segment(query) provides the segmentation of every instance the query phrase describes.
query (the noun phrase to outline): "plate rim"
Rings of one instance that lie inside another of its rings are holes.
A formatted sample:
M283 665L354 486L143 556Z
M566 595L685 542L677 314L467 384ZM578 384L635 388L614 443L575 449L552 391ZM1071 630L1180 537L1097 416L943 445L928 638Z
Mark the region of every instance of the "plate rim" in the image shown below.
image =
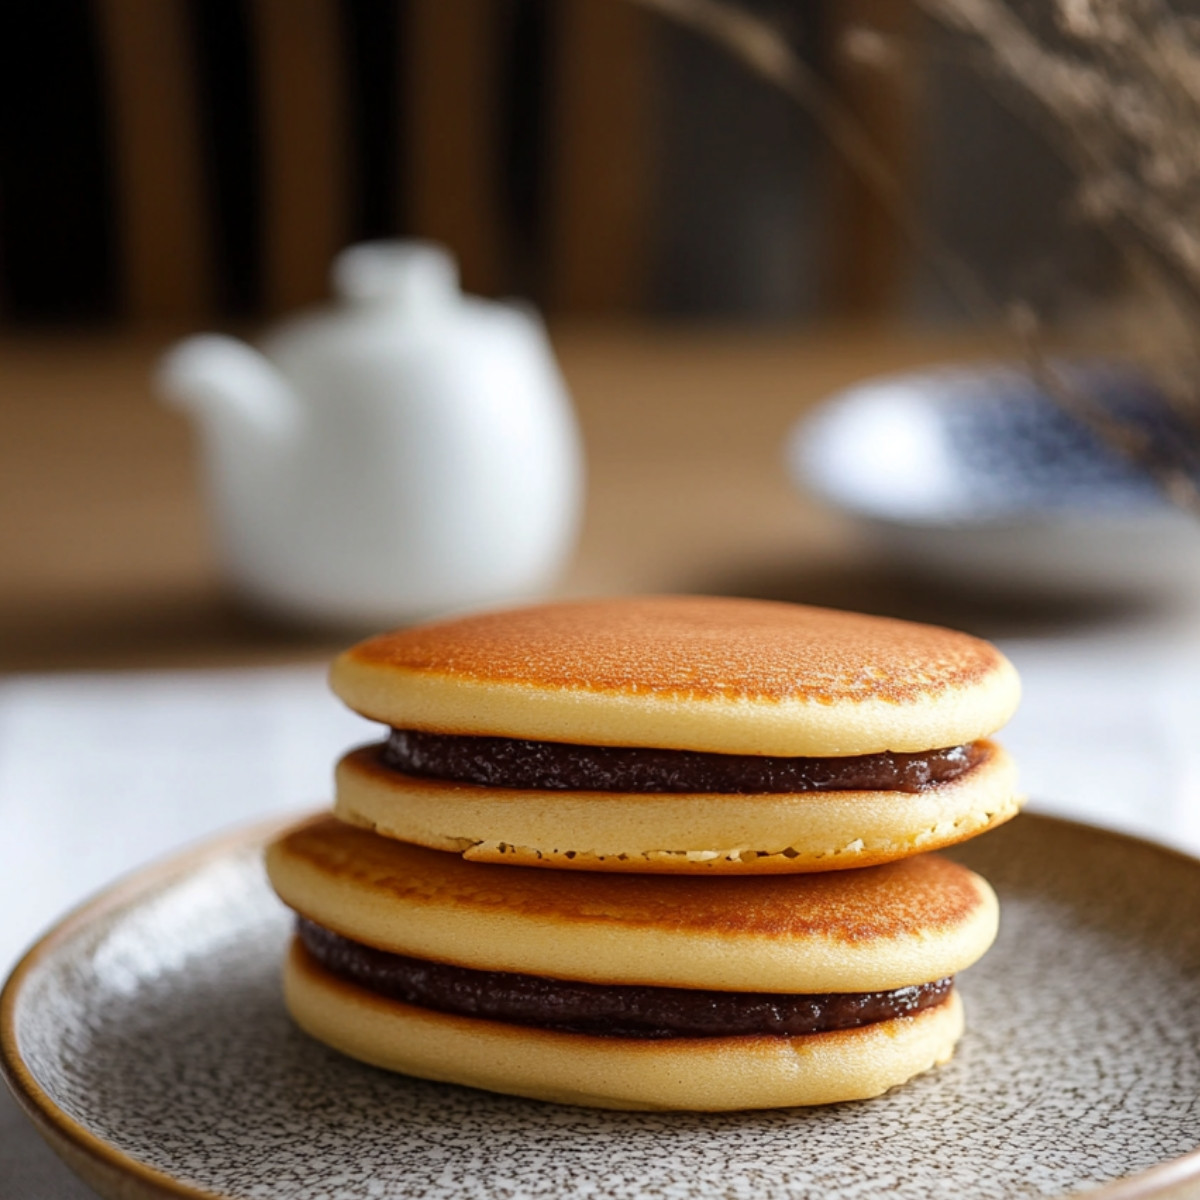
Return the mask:
M325 809L309 809L229 830L133 869L72 908L39 937L18 960L0 990L0 1075L37 1131L66 1165L103 1195L126 1196L132 1183L135 1195L160 1200L243 1200L228 1193L216 1193L187 1183L126 1153L65 1112L36 1080L18 1049L16 1013L22 989L42 961L80 930L213 861L260 846L277 833ZM1069 1193L1092 1200L1148 1200L1167 1197L1200 1181L1200 1151L1200 1147L1182 1156L1083 1192ZM1014 818L1023 822L1061 826L1075 831L1144 847L1200 868L1200 856L1153 839L1055 815L1026 811Z
M297 822L295 812L228 830L133 869L70 909L47 930L20 957L0 989L0 1074L20 1107L52 1150L91 1186L101 1189L110 1180L141 1185L144 1196L173 1200L235 1200L229 1196L193 1186L126 1153L65 1112L34 1077L19 1050L17 1034L17 1008L23 986L45 958L82 929L211 862L264 844L270 837Z

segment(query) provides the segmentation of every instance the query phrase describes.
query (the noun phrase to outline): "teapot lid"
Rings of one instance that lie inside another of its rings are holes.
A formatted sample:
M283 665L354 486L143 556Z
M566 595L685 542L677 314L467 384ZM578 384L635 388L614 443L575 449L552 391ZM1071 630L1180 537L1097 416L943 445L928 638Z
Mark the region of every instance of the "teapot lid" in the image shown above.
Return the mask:
M408 309L440 308L454 303L460 296L457 265L452 255L437 243L417 240L382 240L355 244L342 251L334 260L331 274L334 290L340 299L359 304L398 306Z
M338 255L333 264L332 281L337 294L334 304L296 315L268 332L262 343L264 352L294 381L308 386L308 373L314 369L375 370L365 365L386 362L389 370L401 370L412 354L454 357L469 353L493 352L502 339L528 338L530 318L510 306L462 294L453 254L433 242L394 240L353 244Z

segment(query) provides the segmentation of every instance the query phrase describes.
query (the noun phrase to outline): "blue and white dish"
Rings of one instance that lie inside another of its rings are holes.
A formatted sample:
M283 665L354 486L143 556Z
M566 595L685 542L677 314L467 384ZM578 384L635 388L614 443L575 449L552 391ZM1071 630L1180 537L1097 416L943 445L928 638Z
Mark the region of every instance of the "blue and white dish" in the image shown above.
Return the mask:
M1193 425L1144 374L1128 365L1099 362L1055 363L1071 391L1099 419L1120 427L1141 448L1136 456L1117 448L1094 426L1054 399L1018 364L939 368L867 381L831 397L794 427L786 450L794 482L829 505L861 520L890 555L909 565L965 580L1058 589L1146 593L1200 591L1200 522L1176 506L1144 464L1148 457L1171 464L1200 484L1200 423Z

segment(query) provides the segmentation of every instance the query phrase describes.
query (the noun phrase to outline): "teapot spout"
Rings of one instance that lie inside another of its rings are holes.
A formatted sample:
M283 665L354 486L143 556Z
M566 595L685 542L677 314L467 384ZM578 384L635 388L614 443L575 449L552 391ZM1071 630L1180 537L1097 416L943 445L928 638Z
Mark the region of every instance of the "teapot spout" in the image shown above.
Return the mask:
M224 335L208 334L189 337L169 350L158 365L157 388L167 401L217 425L240 430L261 442L281 444L296 434L300 421L300 407L290 384L266 356L244 342Z

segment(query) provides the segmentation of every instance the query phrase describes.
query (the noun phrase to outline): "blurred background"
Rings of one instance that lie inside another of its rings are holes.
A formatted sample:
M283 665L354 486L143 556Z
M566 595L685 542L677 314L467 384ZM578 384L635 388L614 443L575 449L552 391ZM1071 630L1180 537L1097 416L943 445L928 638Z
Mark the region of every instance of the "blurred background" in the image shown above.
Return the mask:
M575 0L59 0L9 4L0 18L0 262L5 320L12 324L254 318L324 298L330 257L348 242L391 236L435 237L455 250L470 291L528 297L553 314L780 322L844 316L953 319L962 315L959 298L945 294L869 182L849 170L819 119L706 37L636 3ZM1001 296L1018 295L1052 306L1085 302L1113 278L1112 253L1071 214L1072 173L1004 87L982 70L967 37L913 5L867 0L750 0L740 8L770 23L836 101L858 117L919 215Z
M912 611L907 591L845 576L877 565L857 552L860 531L802 493L784 461L787 430L817 400L870 376L962 358L1022 356L1025 344L1006 329L1010 303L1077 331L1124 289L1128 275L1105 232L1079 218L1078 179L1037 102L990 64L978 34L927 3L762 0L735 6L560 0L59 0L6 5L0 16L0 336L4 336L0 444L5 587L0 595L0 662L19 668L154 664L295 650L294 630L254 626L226 598L186 422L154 404L149 380L160 351L181 333L216 327L255 337L274 318L328 299L330 261L343 246L369 238L434 238L455 254L468 292L528 300L547 316L582 428L590 474L581 543L559 581L566 592L732 590ZM994 5L1050 35L1060 28L1042 6ZM787 80L755 60L747 39L767 38ZM917 615L944 615L939 590L916 599Z

